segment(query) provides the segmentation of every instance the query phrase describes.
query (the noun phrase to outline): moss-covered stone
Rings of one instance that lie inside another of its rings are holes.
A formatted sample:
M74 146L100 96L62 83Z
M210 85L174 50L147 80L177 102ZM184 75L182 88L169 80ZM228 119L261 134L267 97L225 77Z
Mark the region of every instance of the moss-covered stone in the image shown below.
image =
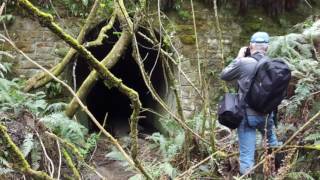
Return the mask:
M187 45L191 45L195 44L195 35L183 35L179 36L179 37L182 43Z
M176 25L175 28L178 33L191 34L195 33L194 32L193 27L193 25L189 24L191 25L182 24L180 25Z

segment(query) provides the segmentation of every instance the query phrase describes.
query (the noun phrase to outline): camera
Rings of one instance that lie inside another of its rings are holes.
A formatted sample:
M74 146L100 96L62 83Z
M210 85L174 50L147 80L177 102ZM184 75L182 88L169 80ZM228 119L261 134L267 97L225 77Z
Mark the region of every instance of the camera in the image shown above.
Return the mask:
M245 52L245 57L251 56L250 48L248 46Z

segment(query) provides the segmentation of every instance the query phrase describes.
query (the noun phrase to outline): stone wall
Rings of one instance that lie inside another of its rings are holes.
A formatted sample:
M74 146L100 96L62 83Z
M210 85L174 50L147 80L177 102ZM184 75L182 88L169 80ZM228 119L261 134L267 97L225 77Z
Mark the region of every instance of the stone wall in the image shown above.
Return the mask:
M29 57L37 62L44 67L49 69L59 62L61 58L68 51L69 47L49 30L48 28L43 27L42 28L38 22L29 18L23 18L16 15L16 19L13 24L8 26L8 30L10 38L15 42L16 46L29 56ZM15 56L14 61L13 72L19 75L23 75L29 78L40 70L30 62L26 60L23 56L13 51L9 44L5 43L1 43L0 46L2 50L8 50L12 52ZM67 26L67 30L72 34L76 34L78 30L75 25L71 25L73 19L64 19L61 24ZM3 27L0 31L1 34L5 34ZM70 24L70 26L67 25Z
M209 95L211 100L218 93L218 89L221 85L221 82L218 76L224 65L221 56L219 48L219 37L216 25L215 17L212 8L209 9L200 3L195 3L195 12L199 50L199 59L206 72L201 73L209 79L210 79L209 90ZM177 39L174 41L178 51L183 57L181 61L181 68L198 88L201 89L199 86L198 61L194 31L194 25L191 17L187 20L182 20L178 16L170 15L175 23ZM222 34L223 52L225 61L232 59L235 53L239 47L241 29L240 25L235 22L232 17L224 16L219 16L220 24L220 29L222 29ZM199 104L201 104L201 100L195 90L187 80L181 75L181 80L180 82L182 87L181 92L183 107L185 114L190 117L195 112L201 110ZM190 7L183 7L189 12L191 12Z

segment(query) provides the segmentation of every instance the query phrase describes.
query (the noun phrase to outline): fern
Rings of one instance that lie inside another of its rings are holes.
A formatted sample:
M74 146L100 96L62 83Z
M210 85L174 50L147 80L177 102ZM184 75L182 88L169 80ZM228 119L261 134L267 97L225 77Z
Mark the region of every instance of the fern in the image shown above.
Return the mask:
M107 153L105 156L105 157L110 159L113 160L120 161L120 164L124 167L128 167L129 165L128 161L126 159L123 155L123 154L119 152L116 148L113 147L111 152Z
M11 167L9 163L8 161L7 163L7 160L1 156L0 157L0 178L2 174L3 175L10 173L15 171L9 167Z
M34 146L32 147L34 147L31 151L31 158L32 164L31 162L32 169L36 169L35 170L39 169L41 160L42 158L42 150L39 142L38 141L34 141Z
M34 134L28 133L25 138L20 148L25 158L28 154L29 154L34 146L34 142L33 135Z
M143 180L146 179L142 176L144 175L139 174L137 174L133 176L128 179L129 180Z
M26 93L23 92L19 89L21 88L18 83L17 84L14 80L10 81L6 79L0 78L0 108L2 111L13 110L17 111L17 110L21 109L26 108L33 112L36 116L41 115L48 103L44 100L45 96L46 95L42 92L38 92L34 94Z
M155 133L151 136L147 138L151 140L158 145L161 152L165 159L168 160L172 159L179 151L181 149L184 142L184 133L182 132L178 134L177 134L175 138L166 137L162 135L159 133Z
M309 98L310 98L310 94L314 92L319 91L320 87L320 64L315 57L315 53L313 45L310 39L312 33L314 32L309 29L318 29L315 24L314 26L307 30L302 34L294 34L294 33L283 36L272 38L268 52L269 57L281 57L287 60L289 64L292 71L293 76L299 81L296 83L295 96L291 97L290 102L288 106L287 113L293 115L297 115L301 112L298 110L304 102Z
M95 133L91 133L93 134L89 134L91 135L88 137L84 146L84 148L81 148L79 149L81 154L85 157L97 146L97 142L100 137L100 135Z
M50 104L45 108L45 112L43 113L47 114L51 113L60 112L64 111L67 105L66 103L62 102L58 102L56 103Z
M305 172L291 172L287 174L287 177L293 180L298 180L302 179L309 180L315 180L312 176Z
M0 164L1 166L10 167L8 161L4 158L1 156L0 157ZM7 152L6 151L6 153L7 153Z
M56 134L65 139L66 139L71 142L78 145L84 145L85 143L84 138L85 140L85 136L88 132L88 131L85 127L78 123L72 120L67 117L62 113L54 113L40 119L41 123L42 122Z
M4 168L0 167L0 177L3 175L14 172L14 170L10 168Z
M315 141L320 140L320 132L316 132L316 133L308 135L304 140L307 141Z

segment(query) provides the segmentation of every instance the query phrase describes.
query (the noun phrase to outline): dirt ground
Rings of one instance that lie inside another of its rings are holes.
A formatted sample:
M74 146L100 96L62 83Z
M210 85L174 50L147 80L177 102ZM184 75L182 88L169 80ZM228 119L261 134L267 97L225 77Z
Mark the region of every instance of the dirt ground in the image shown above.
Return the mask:
M123 165L127 161L121 161L110 158L105 156L114 149L111 144L105 136L101 136L95 149L90 158L89 163L95 167L98 172L109 180L126 180L137 174L133 170L128 166ZM145 138L149 135L143 134L139 134L139 140L138 138L139 148L139 159L145 161L156 161L161 159L160 154L157 150L152 149L150 146L150 142ZM130 140L128 134L119 138L118 137L118 142L124 147L125 151L129 153L129 148ZM101 179L95 174L91 172L88 176L83 174L85 179L96 180Z
M120 161L110 159L110 158L106 157L106 154L111 151L110 143L105 137L101 137L98 143L96 150L93 154L92 158L90 161L96 168L96 169L100 174L108 179L113 180L125 180L135 175L135 173L129 170L128 169L127 171L125 166L124 168ZM97 180L101 179L97 176L98 175L92 174L85 178L87 179L93 180Z

